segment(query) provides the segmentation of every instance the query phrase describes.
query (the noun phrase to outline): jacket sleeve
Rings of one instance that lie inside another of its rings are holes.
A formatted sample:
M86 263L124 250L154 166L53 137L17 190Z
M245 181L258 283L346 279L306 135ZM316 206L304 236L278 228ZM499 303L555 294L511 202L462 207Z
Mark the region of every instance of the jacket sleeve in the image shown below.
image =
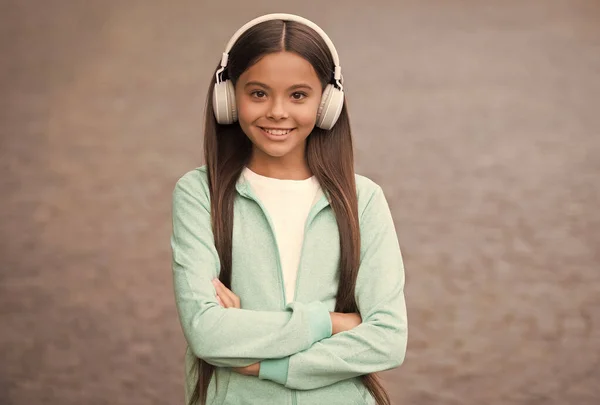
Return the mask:
M361 259L355 293L362 321L360 325L348 331L340 333L316 343L308 349L284 358L261 361L259 378L271 380L293 389L306 390L327 386L342 380L397 367L404 361L407 343L407 318L404 294L404 267L391 213L382 189L378 185L361 216Z
M283 311L258 311L221 307L216 300L216 293L211 280L219 275L220 263L214 242L210 218L210 206L207 187L203 187L198 178L188 173L178 181L173 192L173 229L171 238L173 279L177 310L184 335L193 354L214 365L224 367L244 367L263 359L280 358L306 349L316 342L331 335L331 322L329 312L325 305L318 302L308 304L290 303Z

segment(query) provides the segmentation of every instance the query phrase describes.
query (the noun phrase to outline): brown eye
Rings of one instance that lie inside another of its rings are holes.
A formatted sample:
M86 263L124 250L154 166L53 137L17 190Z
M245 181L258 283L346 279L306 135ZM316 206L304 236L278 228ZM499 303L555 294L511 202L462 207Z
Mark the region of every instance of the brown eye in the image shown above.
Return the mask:
M263 91L261 90L251 91L251 95L256 98L264 98L266 95L267 94Z
M301 100L308 96L306 95L308 94L301 92L295 92L292 94L292 98L295 100Z

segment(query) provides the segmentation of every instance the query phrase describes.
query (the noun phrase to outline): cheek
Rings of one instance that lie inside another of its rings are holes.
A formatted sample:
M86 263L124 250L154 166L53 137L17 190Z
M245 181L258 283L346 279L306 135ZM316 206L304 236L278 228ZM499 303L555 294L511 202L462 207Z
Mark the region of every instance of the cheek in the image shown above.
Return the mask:
M316 117L320 101L320 99L318 100L314 99L309 102L302 105L301 107L297 108L294 114L294 117L298 124L303 125L313 125L316 121Z
M256 103L251 103L242 101L237 104L238 116L240 121L254 121L258 117L264 114L264 112L260 104Z
M303 110L300 114L296 115L295 119L298 124L302 126L314 126L314 125L316 121L317 107L309 109Z

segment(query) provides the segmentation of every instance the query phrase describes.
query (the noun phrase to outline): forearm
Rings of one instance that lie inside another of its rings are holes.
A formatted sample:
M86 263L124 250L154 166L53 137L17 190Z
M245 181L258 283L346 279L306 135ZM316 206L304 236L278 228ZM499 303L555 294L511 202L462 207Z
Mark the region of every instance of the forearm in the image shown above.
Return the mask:
M222 367L243 368L248 368L248 366L252 366L250 375L254 375L258 376L259 364L257 360L263 361L268 359L286 357L296 353L299 351L295 351L284 356L274 356L270 358L242 357L227 357L205 356L204 360L216 366ZM331 312L329 314L332 334L336 334L349 329L360 324L360 317L356 314L346 314ZM290 349L280 348L286 351ZM252 311L256 313L260 311Z
M351 330L343 332L315 343L308 349L282 359L268 360L261 362L261 378L272 380L292 389L306 390L330 385L342 380L398 367L403 362L407 344L407 329L405 316L395 316L403 313L404 302L402 298L402 303L398 303L398 314L375 317Z
M221 307L214 298L210 299L195 298L185 275L176 273L175 284L177 309L185 337L192 352L198 357L219 366L241 366L248 362L288 356L308 348L315 342L331 335L331 323L328 311L323 304L316 302L309 304L294 303L287 306L285 311L258 311L230 308L226 309Z
M383 328L374 324L365 323L349 331L341 333L316 343L307 350L296 354L289 357L288 374L285 386L294 389L313 389L332 384L345 379L396 368L404 362L407 344L407 329L405 324L398 323L393 326Z

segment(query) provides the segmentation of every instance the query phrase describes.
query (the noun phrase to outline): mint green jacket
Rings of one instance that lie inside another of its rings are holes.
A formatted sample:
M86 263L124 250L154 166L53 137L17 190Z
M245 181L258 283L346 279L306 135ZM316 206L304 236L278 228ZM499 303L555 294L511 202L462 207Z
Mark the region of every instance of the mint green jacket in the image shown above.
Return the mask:
M283 278L277 243L269 215L242 175L237 183L234 210L232 261L232 291L241 299L241 309L225 309L218 304L211 280L219 275L220 265L211 228L210 201L206 170L204 166L184 174L176 184L173 194L173 229L171 241L175 299L180 321L188 346L186 353L186 404L196 379L190 368L196 356L216 366L216 377L210 383L207 403L218 405L265 404L290 405L358 405L373 404L374 400L361 382L360 375L396 368L404 361L407 343L407 320L404 293L404 268L392 217L381 187L365 177L356 175L361 240L360 263L355 292L362 323L353 329L333 335L329 312L334 312L339 275L340 244L337 223L332 209L324 192L312 208L307 219L293 302L286 305ZM243 367L260 361L260 377L247 376L231 371L231 367Z

